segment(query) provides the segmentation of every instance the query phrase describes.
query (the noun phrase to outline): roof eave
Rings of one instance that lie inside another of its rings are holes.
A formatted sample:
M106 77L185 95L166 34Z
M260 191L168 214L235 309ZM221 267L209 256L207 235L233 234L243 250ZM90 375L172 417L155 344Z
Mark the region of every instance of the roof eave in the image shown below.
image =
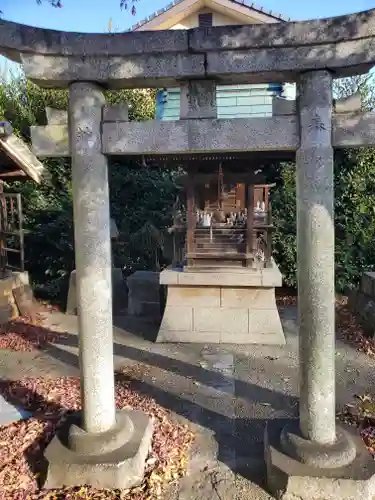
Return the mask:
M274 13L270 10L270 11L265 10L262 6L258 6L254 3L249 4L244 0L230 0L235 4L243 6L254 12L274 18L278 22L286 22L291 21L291 18L287 18L280 14ZM174 7L183 2L185 0L175 0L162 9L160 9L141 21L131 27L128 31L136 31L140 28L145 26L148 23L156 18L160 15L164 14L170 10Z
M40 184L46 173L44 166L36 157L21 139L14 135L12 135L6 138L0 138L0 146L7 155L28 177L38 184Z

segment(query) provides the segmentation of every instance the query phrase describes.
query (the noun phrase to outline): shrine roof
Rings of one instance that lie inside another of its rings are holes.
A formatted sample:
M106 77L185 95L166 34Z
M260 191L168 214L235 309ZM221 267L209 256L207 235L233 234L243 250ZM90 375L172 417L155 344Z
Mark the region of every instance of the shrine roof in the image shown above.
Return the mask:
M8 178L11 180L18 178L26 180L30 179L39 184L46 173L45 169L43 165L32 152L26 143L14 134L8 122L0 121L0 178Z
M245 171L249 169L257 169L261 163L265 165L288 161L295 161L295 151L274 151L253 152L249 151L247 152L238 152L231 154L226 153L208 154L204 153L198 154L187 154L147 155L128 155L127 159L144 166L161 166L165 165L176 166L180 166L188 168L198 166L204 171L210 172L217 168L217 165L221 162L236 171Z
M250 3L245 0L230 0L230 3L244 7L249 9L250 13L256 13L260 14L265 15L274 19L279 22L282 21L286 22L291 20L283 15L277 13L270 10L265 9L263 6L257 5L253 2ZM175 0L163 8L156 11L152 14L148 16L131 27L130 31L137 30L152 20L153 20L162 14L166 13L172 9L176 6L184 2L186 0Z

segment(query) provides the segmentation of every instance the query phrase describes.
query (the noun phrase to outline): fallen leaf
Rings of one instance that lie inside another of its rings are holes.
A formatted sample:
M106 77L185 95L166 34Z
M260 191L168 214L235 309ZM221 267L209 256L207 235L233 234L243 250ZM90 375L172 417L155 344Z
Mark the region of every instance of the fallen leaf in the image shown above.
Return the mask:
M33 417L7 426L0 426L0 471L0 500L45 500L54 498L72 500L82 498L93 500L139 500L154 499L162 496L166 485L185 474L187 453L194 437L188 427L175 422L171 418L169 412L159 405L151 398L136 391L122 373L118 373L116 377L115 394L117 408L128 407L141 410L152 416L154 424L154 435L146 464L144 481L139 487L131 489L125 494L119 490L96 490L87 486L49 491L38 489L38 476L45 448L70 412L79 410L81 406L79 379L74 377L44 378L26 378L16 381L0 381L0 393L8 400L16 404L21 404L27 410L33 413ZM34 473L28 466L32 461Z
M25 317L21 317L9 322L2 328L0 335L0 349L5 349L15 351L21 351L25 352L43 348L49 343L57 342L66 333L58 332L41 325L42 319L41 317L36 323L31 323L29 319Z

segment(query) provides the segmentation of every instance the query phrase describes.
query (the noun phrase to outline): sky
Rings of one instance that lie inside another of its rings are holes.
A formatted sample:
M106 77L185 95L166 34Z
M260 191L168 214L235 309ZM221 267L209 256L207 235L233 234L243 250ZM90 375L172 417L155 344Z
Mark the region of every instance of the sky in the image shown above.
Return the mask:
M42 4L38 5L35 0L0 0L0 9L3 13L4 19L34 26L68 31L95 32L101 33L107 31L111 18L114 31L124 31L130 28L135 23L169 4L172 0L138 0L135 4L137 13L133 17L129 11L120 9L120 0L62 0L63 8L59 9L53 8L44 0ZM313 1L289 0L259 0L255 3L267 9L281 14L294 20L299 20L335 16L368 9L375 8L375 0L358 0L354 2L350 0L317 0Z

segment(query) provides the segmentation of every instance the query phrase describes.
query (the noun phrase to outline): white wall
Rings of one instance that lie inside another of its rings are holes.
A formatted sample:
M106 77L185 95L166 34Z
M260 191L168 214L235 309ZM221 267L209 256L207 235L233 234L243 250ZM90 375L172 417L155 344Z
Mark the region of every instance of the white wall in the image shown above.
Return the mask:
M232 17L231 17L220 12L216 12L211 9L206 8L192 14L188 16L172 27L170 29L187 29L194 28L198 27L199 23L199 14L204 13L213 13L213 26L237 25L242 23ZM247 24L252 24L249 20ZM254 19L254 23L256 22Z

